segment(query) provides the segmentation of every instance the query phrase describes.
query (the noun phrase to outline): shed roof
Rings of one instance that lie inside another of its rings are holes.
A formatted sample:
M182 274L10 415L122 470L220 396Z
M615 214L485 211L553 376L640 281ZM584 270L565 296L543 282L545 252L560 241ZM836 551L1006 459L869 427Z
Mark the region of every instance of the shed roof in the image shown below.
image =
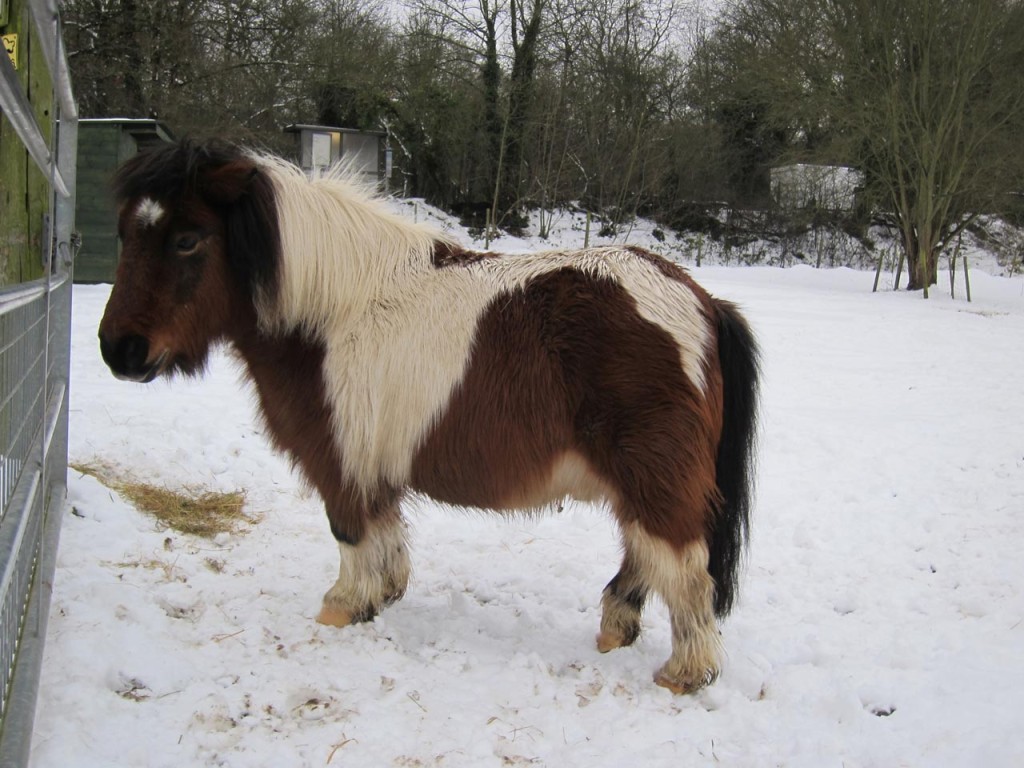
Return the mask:
M388 136L386 132L380 131L365 130L350 128L346 128L335 126L308 124L292 124L285 127L282 131L290 133L297 133L306 130L324 132L337 132L351 134L376 135L380 137Z
M89 118L80 120L78 125L120 125L135 138L140 145L146 145L159 142L174 142L174 135L166 124L160 120L141 118L111 117L113 118Z

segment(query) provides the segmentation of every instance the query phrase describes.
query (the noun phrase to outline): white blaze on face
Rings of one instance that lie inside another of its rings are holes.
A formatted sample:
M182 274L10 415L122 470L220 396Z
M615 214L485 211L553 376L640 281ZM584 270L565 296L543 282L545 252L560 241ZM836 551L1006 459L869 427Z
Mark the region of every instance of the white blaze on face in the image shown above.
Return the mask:
M141 199L135 213L136 217L144 227L150 227L155 226L165 213L165 210L161 204L151 198L146 197Z

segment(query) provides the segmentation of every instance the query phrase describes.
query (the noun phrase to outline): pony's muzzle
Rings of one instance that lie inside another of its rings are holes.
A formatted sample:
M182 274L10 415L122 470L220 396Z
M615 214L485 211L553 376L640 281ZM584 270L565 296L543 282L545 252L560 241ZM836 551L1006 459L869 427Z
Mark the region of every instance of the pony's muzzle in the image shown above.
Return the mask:
M117 378L137 382L148 383L160 373L165 354L153 363L148 362L150 347L147 339L139 335L127 335L111 340L100 332L100 351L103 359Z

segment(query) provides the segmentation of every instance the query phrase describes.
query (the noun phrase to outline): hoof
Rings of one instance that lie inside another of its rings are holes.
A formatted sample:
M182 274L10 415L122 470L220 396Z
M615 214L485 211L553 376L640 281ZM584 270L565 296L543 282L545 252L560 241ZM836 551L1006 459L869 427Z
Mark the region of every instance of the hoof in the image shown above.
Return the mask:
M717 672L710 670L705 671L704 675L695 679L681 676L671 676L662 670L655 674L654 681L658 686L665 688L677 695L685 695L694 693L714 682L717 677Z
M596 638L597 649L603 654L615 649L632 645L638 638L641 632L639 621L622 624L615 624L602 622L602 628Z
M601 632L597 635L596 642L597 648L600 653L606 653L610 651L627 645L626 638L621 634L609 632Z
M353 616L347 611L324 604L316 618L317 622L323 625L337 627L344 627L353 623Z

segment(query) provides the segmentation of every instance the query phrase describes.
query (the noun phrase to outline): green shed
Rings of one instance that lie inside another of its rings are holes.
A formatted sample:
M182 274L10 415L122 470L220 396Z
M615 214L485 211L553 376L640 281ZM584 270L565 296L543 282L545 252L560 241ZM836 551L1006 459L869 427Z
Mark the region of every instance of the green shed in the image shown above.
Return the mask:
M79 121L76 208L76 226L82 237L82 245L75 263L74 280L80 283L113 283L119 252L116 214L110 191L110 181L113 173L120 164L144 149L153 145L174 140L165 123L151 119L112 119L83 119Z

